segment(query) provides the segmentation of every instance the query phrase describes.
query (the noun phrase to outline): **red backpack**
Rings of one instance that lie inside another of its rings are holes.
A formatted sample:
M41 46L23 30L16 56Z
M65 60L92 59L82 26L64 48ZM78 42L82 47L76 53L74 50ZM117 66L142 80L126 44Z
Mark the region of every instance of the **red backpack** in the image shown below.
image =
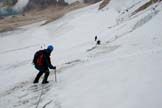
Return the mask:
M45 54L43 50L39 50L41 51L36 52L34 56L33 63L35 66L35 67L40 68L44 66L45 64Z

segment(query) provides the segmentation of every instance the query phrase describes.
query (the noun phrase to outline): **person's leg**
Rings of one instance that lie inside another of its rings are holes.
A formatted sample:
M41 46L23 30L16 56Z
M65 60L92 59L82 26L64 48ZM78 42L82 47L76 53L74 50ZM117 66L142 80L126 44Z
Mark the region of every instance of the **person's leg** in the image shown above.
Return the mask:
M47 79L48 79L49 74L49 70L47 69L45 72L44 78L42 82L43 83L48 83Z
M38 83L39 82L39 78L42 76L43 72L44 71L39 71L39 72L36 77L33 83Z

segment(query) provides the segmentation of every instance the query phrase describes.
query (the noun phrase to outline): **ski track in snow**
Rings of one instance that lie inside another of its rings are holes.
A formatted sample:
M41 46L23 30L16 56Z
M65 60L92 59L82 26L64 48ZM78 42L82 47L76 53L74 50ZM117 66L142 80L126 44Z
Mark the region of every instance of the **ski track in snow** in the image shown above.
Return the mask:
M4 94L3 92L0 96L0 102L6 102L10 101L13 102L12 107L15 108L22 108L23 106L27 106L31 108L34 108L36 105L40 96L40 95L42 91L42 96L40 100L42 102L43 100L42 99L48 92L52 86L53 85L51 84L55 82L51 82L50 83L45 85L39 84L31 85L31 82L21 82L23 83L19 84L13 88L9 90L7 90ZM44 107L47 106L46 104ZM12 97L13 95L14 97ZM12 99L14 98L14 100Z

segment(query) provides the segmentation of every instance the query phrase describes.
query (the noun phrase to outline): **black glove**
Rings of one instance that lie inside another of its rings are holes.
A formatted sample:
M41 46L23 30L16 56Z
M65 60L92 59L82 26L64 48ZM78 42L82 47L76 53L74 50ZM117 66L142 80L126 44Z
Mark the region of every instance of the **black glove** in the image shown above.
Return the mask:
M51 68L56 70L56 66L54 66Z

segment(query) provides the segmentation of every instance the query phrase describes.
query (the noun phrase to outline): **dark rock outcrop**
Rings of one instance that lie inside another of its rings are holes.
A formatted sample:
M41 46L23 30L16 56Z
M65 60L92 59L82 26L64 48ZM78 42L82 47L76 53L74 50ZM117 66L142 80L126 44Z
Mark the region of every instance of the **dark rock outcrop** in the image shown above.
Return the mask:
M18 1L19 0L4 0L2 1L5 7L6 6L10 6L10 7L15 5Z
M102 1L100 0L84 0L84 3L96 3Z
M146 9L147 8L151 5L157 2L161 2L162 0L151 0L147 2L134 11L132 14L133 15L141 11Z
M99 7L99 10L103 8L110 3L111 0L103 0Z
M26 7L25 10L26 11L33 9L44 9L48 7L49 6L51 6L54 5L52 6L57 5L69 5L63 0L57 0L59 1L55 0L29 0L29 2Z
M1 18L0 19L7 16L15 15L19 14L19 13L10 7L4 7L0 8L0 16Z

